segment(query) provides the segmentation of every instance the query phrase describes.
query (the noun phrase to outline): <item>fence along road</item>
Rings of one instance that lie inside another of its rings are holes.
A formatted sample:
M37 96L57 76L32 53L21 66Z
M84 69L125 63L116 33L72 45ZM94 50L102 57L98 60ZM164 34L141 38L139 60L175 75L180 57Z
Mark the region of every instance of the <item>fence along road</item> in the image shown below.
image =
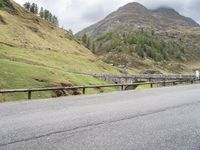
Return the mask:
M121 87L121 91L126 90L130 87L132 87L132 89L134 89L141 85L150 85L152 89L153 87L153 85L156 84L163 84L161 85L166 86L166 84L170 84L175 85L179 83L189 83L193 84L197 80L193 78L189 78L186 80L187 79L165 81L155 81L149 82L131 83L125 83L117 84L99 85L82 86L66 87L57 87L41 88L23 89L18 89L4 90L0 90L0 94L17 93L28 93L28 98L30 101L32 94L32 92L39 92L54 91L58 90L65 91L78 89L82 89L82 93L84 94L86 93L86 89L97 88L115 87Z

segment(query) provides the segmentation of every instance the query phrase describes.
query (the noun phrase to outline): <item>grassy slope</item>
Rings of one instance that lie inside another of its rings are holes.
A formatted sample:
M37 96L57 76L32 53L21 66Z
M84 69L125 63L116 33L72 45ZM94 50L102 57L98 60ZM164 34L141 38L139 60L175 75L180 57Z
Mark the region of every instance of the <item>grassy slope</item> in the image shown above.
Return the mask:
M73 73L74 72L91 72L118 73L117 70L99 60L87 49L73 40L70 40L68 33L62 29L58 28L31 14L26 12L25 10L16 4L14 6L18 15L12 15L4 11L0 10L0 13L7 25L0 24L0 69L1 67L0 76L0 89L23 88L39 87L58 86L62 84L86 85L91 84L105 84L105 82L97 80L95 78ZM7 100L23 99L28 96L18 95L0 96L0 101ZM34 98L41 98L50 96L53 93L40 93L34 95ZM95 92L95 90L90 90L89 93ZM112 88L107 90L113 90Z

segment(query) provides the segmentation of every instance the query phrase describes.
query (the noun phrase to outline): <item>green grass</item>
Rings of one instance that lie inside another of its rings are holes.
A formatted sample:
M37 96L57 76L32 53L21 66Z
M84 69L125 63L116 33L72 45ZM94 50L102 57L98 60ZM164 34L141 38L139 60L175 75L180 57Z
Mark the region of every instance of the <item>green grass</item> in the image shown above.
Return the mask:
M67 85L80 85L103 84L107 84L106 82L98 80L98 79L84 75L76 74L76 72L81 73L95 72L98 73L119 73L119 71L111 66L103 62L82 45L69 38L68 32L51 24L26 11L18 5L12 3L17 15L13 15L5 11L0 11L0 15L6 24L1 26L0 31L0 81L0 89L9 89L30 88L47 87ZM0 96L1 101L9 101L27 99L27 94L5 94ZM48 92L33 93L33 99L50 97L55 93ZM101 91L97 89L86 90L87 94L95 93ZM106 88L105 91L113 91L113 88Z
M0 48L0 66L1 70L0 75L0 89L10 89L31 88L61 86L61 84L84 85L97 85L108 84L105 82L89 76L77 74L72 72L85 72L89 71L94 72L109 72L113 73L118 72L108 66L108 65L101 64L101 62L90 60L90 58L78 56L70 54L65 56L61 52L47 51L29 49L25 49L17 48L1 45ZM27 99L27 94L25 93L23 94L5 94L0 96L0 102L8 101L19 100ZM43 98L47 98L51 97L54 93L48 92L33 93L33 99ZM108 92L115 91L115 88L106 88L101 90L97 89L87 89L86 94L98 93L103 90L103 91ZM69 62L71 61L75 64Z

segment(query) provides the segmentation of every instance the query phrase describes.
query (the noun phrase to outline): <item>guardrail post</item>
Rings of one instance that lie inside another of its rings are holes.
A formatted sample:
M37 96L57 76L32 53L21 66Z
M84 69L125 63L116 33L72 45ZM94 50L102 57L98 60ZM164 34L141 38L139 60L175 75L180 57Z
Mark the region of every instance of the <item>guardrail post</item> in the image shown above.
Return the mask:
M151 88L153 88L153 83L150 84Z
M28 91L28 98L30 101L31 97L31 91Z
M83 88L83 94L85 94L85 88Z
M164 79L163 86L166 86L166 81Z
M121 91L125 90L124 89L124 86L122 84L121 86Z

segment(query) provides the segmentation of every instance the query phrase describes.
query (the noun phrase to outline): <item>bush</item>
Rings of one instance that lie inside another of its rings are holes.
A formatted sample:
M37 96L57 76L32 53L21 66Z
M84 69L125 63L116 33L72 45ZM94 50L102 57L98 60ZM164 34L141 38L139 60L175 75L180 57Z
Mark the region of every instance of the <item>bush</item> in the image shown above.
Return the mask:
M109 33L105 33L98 37L97 37L96 41L97 41L107 40L105 41L110 40L112 39L112 34L113 36L112 32L107 32Z
M2 0L0 0L0 9L3 8L4 4L4 1Z
M136 51L137 55L141 57L142 58L146 57L145 56L144 51L144 47L141 45L137 46L136 47Z
M121 43L118 41L111 41L113 42L105 47L105 48L107 52L113 51L114 50L118 52L119 52L123 51L121 49Z
M147 56L151 58L156 61L161 61L162 59L161 53L160 55L157 51L156 53L156 50L152 48L148 48L147 51Z

